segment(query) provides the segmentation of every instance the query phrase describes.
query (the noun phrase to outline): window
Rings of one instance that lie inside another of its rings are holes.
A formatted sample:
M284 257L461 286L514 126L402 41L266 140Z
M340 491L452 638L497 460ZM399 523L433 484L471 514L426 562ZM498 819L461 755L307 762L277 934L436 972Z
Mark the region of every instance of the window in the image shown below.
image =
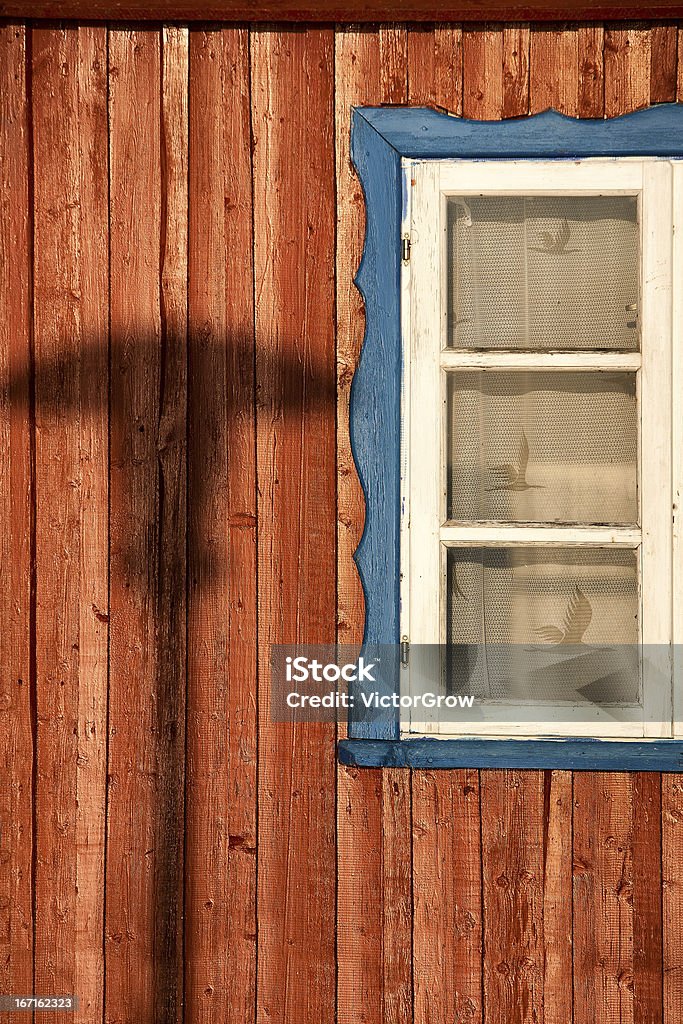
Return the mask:
M475 695L479 717L451 714L402 721L406 733L635 736L672 736L673 723L671 651L673 619L672 508L672 282L673 188L680 168L669 160L589 159L570 163L531 161L402 161L409 201L403 229L412 246L402 270L404 415L403 455L407 465L401 538L403 565L401 630L417 653L403 679L412 693L428 690ZM435 680L432 658L419 657L420 645L438 645L441 655Z
M512 122L474 123L423 109L357 108L353 115L352 154L366 196L366 245L356 281L366 306L366 338L352 389L351 441L366 500L366 527L356 558L366 597L366 644L400 646L402 665L394 688L413 699L426 692L475 697L476 715L428 713L417 700L370 723L352 715L339 755L346 763L428 766L509 766L676 769L683 763L681 685L675 653L681 637L681 561L678 504L683 473L681 392L683 245L683 108L672 103L609 121L576 121L551 112Z

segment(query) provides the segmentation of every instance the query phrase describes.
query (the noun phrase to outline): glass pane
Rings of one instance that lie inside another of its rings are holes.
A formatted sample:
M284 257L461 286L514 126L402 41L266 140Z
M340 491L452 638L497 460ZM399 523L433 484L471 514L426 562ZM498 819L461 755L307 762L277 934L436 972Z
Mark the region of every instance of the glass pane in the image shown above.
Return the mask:
M637 197L625 196L557 197L465 197L448 198L448 345L455 348L548 350L555 349L615 349L634 350L638 349L639 241Z
M619 549L555 548L451 548L447 556L447 623L449 688L491 699L518 697L549 701L583 699L596 703L632 703L638 700L638 555L635 550Z
M452 520L495 520L514 522L635 524L637 520L637 429L635 372L469 371L448 373L448 518Z

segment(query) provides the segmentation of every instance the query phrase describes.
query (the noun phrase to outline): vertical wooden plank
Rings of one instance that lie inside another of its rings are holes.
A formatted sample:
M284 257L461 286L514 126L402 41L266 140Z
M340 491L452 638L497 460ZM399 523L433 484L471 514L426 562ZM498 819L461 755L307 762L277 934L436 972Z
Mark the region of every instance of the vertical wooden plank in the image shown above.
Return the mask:
M106 32L100 27L34 30L32 90L35 166L35 238L34 283L36 442L36 562L37 592L36 647L37 692L36 893L35 992L79 994L78 1022L101 1018L103 995L103 909L108 611L107 440L108 362L107 288L108 276L106 94ZM58 1019L59 1014L46 1012L45 1020Z
M156 451L160 348L159 272L160 204L160 40L158 32L113 28L109 34L111 279L111 315L110 630L110 704L106 892L106 1023L152 1020L155 1006L154 938L155 928L154 862L156 841L157 718L154 691L158 669L157 630L159 525L157 517L159 484Z
M381 772L382 790L382 902L383 966L384 980L382 1021L386 1024L412 1021L411 956L410 928L412 924L411 878L411 779L400 778L401 771Z
M579 773L574 776L574 884L573 893L574 975L574 1024L598 1024L607 1019L630 1024L633 1020L633 851L632 846L633 794L631 777L624 773Z
M249 104L249 40L246 28L190 32L189 465L189 552L186 891L186 1024L248 1024L255 1017L256 923L256 563L255 424L250 113Z
M404 771L360 771L338 767L338 900L337 923L339 1024L398 1024L407 1020L411 1011L410 776ZM363 498L350 448L348 415L350 387L362 342L364 326L364 307L352 281L362 254L365 218L362 191L349 159L351 105L360 103L406 102L406 66L410 78L414 65L407 61L405 30L390 27L377 30L349 28L336 31L335 72L337 203L337 431L338 489L338 634L340 643L361 643L365 612L353 556L363 529ZM457 46L451 57L457 64ZM415 102L427 102L416 95Z
M29 172L29 128L26 68L26 31L23 25L6 23L0 26L0 196L0 329L0 556L5 584L0 590L0 659L4 669L0 677L0 762L4 782L0 790L0 819L2 823L2 844L0 856L0 991L29 993L33 986L33 883L32 852L33 837L32 770L34 756L31 654L32 513L30 376L31 368L31 288ZM25 1019L24 1012L5 1016L9 1024Z
M604 40L605 116L611 117L650 105L650 30L641 24L632 24L624 27L606 26Z
M532 113L548 109L554 109L569 116L578 116L579 70L579 34L577 28L567 25L534 27L531 39L531 66L530 109Z
M679 23L678 30L678 35L677 54L678 58L677 63L677 101L680 102L683 98L683 28Z
M488 25L484 26L468 26L463 29L463 117L486 120L494 120L502 117L503 91L503 31L501 27Z
M484 969L484 1019L497 1018L516 1024L529 1024L543 1018L544 942L543 913L543 838L544 772L496 771L481 772Z
M409 776L398 771L361 770L345 768L339 782L338 828L339 832L338 979L338 1019L341 1024L403 1024L412 1019L411 958L410 932L412 923L411 883L411 810Z
M504 118L521 116L529 113L530 80L529 75L530 30L528 24L508 25L503 31L503 79L502 112Z
M334 149L334 33L329 29L299 30L257 29L251 35L254 148L256 326L259 628L259 765L257 1021L278 1024L303 1019L328 1024L335 1019L335 730L333 724L276 724L270 718L270 650L272 643L334 642L336 578L335 510Z
M482 913L479 772L462 770L454 772L413 772L414 934L414 1000L416 1024L428 1024L433 1021L454 1021L478 1024L483 1020L482 993Z
M109 599L109 533L108 512L109 490L109 448L108 431L109 263L107 123L107 35L104 27L86 26L79 28L79 107L81 224L80 257L82 351L80 373L81 413L81 531L80 658L76 829L77 851L76 960L80 1001L76 1021L99 1020L103 1012L104 980L103 934L104 926L104 856L107 754L106 731L108 672Z
M377 31L377 37L379 48L380 63L382 70L382 81L383 93L386 98L383 102L397 104L404 103L408 86L407 33L405 25L388 23L380 25Z
M663 982L664 1014L665 1024L674 1024L683 1018L683 915L680 910L683 905L683 777L679 774L663 774L662 779L662 863L663 959L664 978Z
M634 999L633 1014L634 1024L663 1024L662 889L662 776L657 772L633 774L633 982Z
M600 25L579 25L578 35L579 82L578 87L578 116L583 118L604 117L604 28Z
M409 103L440 107L453 114L462 114L462 31L459 25L414 25L409 26L407 31L408 89Z
M544 967L543 990L544 1024L565 1024L573 1019L572 944L572 773L563 771L545 771L544 776L543 850L543 923Z
M158 480L158 548L157 675L155 683L157 751L156 832L154 863L155 917L155 1020L173 1021L183 1017L183 915L187 604L186 579L187 489L187 405L188 145L188 29L177 26L164 26L161 33L160 190L159 312L160 330L158 421L156 429Z
M186 103L187 39L185 30L143 31L117 27L110 32L109 65L110 110L111 328L111 597L109 786L106 891L106 1019L120 1024L149 1019L175 1021L183 1012L180 979L181 933L182 829L185 667L185 456L186 372L184 312L187 116Z
M604 107L603 49L604 31L601 25L563 25L553 26L536 26L532 32L531 47L531 97L530 108L532 113L551 108L570 116L583 117L603 117Z
M650 103L671 102L676 100L677 72L677 51L678 31L676 25L666 24L654 24L650 27L651 47Z
M340 1024L382 1024L384 1017L384 993L386 985L382 953L384 934L382 852L382 837L383 773L376 770L367 771L341 767L338 771L338 903L337 923L338 935L338 1017Z

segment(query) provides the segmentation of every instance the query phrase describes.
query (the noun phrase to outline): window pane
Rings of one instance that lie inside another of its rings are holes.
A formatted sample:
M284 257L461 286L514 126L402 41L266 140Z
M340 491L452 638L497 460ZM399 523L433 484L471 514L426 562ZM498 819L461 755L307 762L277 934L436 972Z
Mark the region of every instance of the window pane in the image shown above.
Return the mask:
M448 518L452 520L494 520L518 522L605 524L635 524L637 520L637 447L636 374L628 372L467 371L448 373Z
M547 350L554 349L613 349L636 350L638 346L637 305L639 297L639 243L637 198L629 196L553 197L465 197L448 198L448 345L458 348Z
M492 700L518 697L548 701L573 699L572 694L595 703L636 702L638 698L638 552L626 549L528 548L451 548L447 555L447 623L449 688Z

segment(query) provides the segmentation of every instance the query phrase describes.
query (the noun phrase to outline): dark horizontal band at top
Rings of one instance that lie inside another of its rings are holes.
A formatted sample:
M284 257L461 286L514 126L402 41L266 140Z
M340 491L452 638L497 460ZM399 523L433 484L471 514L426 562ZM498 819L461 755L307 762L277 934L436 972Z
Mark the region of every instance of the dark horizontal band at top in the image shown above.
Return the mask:
M246 0L0 0L0 18L14 18L95 20L192 21L325 23L434 22L506 22L533 21L556 22L572 21L673 20L683 17L683 3L664 0L643 0L619 4L592 3L587 0L565 0L559 3L547 0L461 0L457 5L443 0L297 0L261 0L257 2Z

